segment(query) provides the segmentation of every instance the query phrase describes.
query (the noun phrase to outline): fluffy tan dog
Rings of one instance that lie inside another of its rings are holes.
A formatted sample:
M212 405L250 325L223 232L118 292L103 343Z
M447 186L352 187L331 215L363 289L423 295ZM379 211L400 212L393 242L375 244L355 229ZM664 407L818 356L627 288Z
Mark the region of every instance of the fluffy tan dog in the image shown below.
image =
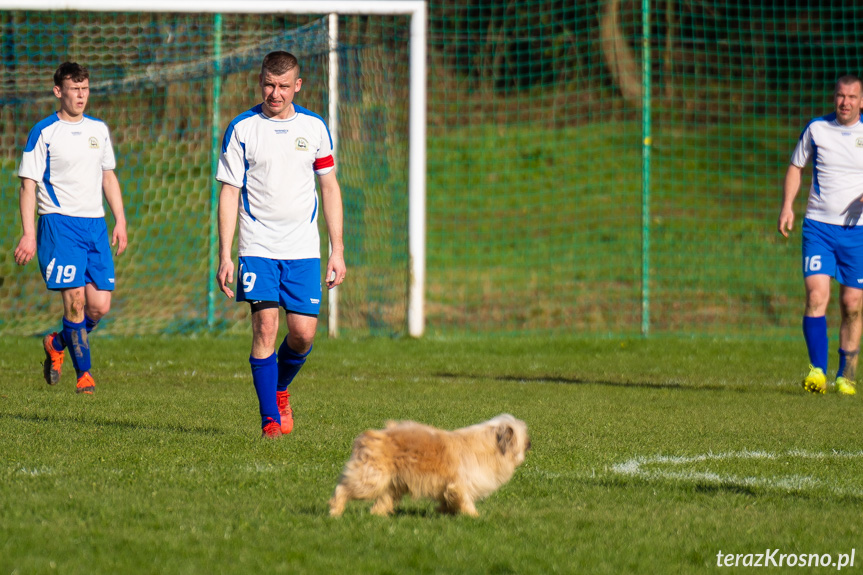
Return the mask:
M340 516L349 500L376 500L370 512L379 515L389 515L404 494L409 494L415 498L425 497L438 500L440 512L478 515L474 502L486 497L510 479L516 467L522 463L530 443L525 423L508 414L502 414L486 422L452 431L441 430L412 421L388 422L385 430L367 430L355 439L351 457L347 462L330 503L330 516Z

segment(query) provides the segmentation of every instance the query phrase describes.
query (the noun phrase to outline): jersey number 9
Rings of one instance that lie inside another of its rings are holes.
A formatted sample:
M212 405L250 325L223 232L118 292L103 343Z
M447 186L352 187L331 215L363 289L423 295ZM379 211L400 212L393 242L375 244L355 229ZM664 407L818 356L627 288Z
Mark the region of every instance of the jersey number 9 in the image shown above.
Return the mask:
M256 274L251 272L247 272L243 274L242 279L245 294L253 290L256 280Z

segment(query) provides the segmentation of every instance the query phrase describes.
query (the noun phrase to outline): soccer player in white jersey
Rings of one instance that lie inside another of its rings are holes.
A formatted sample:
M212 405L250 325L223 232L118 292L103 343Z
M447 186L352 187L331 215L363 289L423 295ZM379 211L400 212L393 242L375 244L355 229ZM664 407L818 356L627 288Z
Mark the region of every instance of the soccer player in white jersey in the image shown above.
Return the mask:
M863 82L856 76L846 75L838 78L834 93L835 112L812 120L803 131L793 154L784 180L784 198L778 221L778 231L787 238L794 222L793 202L799 190L803 168L811 160L814 167L802 235L802 259L806 298L803 329L810 360L810 370L803 382L804 388L813 393L825 393L827 389L828 335L826 316L830 294L830 276L834 277L840 285L841 323L839 333L839 360L835 389L840 394L853 395L857 392L855 379L861 336L861 304L863 300L863 226L860 221L863 210L863 123L860 118L863 101Z
M327 287L331 289L344 281L346 271L342 233L343 219L341 192L335 175L331 136L322 118L292 102L302 85L298 61L291 53L276 51L265 56L259 77L262 103L235 117L225 132L216 179L221 182L218 212L220 265L216 277L221 290L229 298L236 295L227 284L233 281L232 245L238 214L240 219L238 253L239 260L236 300L250 302L253 339L249 361L259 404L263 437L274 438L293 431L293 414L287 389L311 352L322 295L320 271L320 241L317 222L320 212L325 218L332 250L326 268ZM275 346L279 324L279 307L285 308L288 333L275 354ZM320 183L321 203L319 207L314 176Z
M109 310L115 282L111 245L116 245L118 256L127 248L126 222L120 186L114 171L116 163L109 131L104 122L84 114L89 95L89 74L86 68L76 63L65 62L55 71L53 92L59 102L60 110L35 124L27 138L18 174L21 180L20 206L23 234L14 252L16 264L25 265L37 254L41 273L48 289L60 292L64 309L61 332L48 335L43 340L45 381L52 386L60 380L65 348L69 348L72 362L77 374L77 393L93 394L95 383L90 373L91 361L88 335ZM110 246L102 199L103 193L115 220ZM34 225L34 210L38 207L38 226Z

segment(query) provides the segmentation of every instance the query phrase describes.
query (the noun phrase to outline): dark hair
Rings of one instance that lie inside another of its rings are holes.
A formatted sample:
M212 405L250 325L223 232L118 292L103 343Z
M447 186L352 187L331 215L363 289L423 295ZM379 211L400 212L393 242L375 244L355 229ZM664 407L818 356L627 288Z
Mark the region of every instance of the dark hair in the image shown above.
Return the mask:
M833 92L837 92L840 85L844 85L847 86L856 83L860 85L863 90L863 80L856 75L852 74L847 74L838 78Z
M62 88L63 80L68 78L74 82L81 82L89 79L89 72L86 67L74 62L63 62L54 73L54 85Z
M274 51L266 55L262 63L261 74L263 77L268 72L276 76L280 76L293 69L296 69L296 77L299 77L299 66L297 58L290 53L283 51Z

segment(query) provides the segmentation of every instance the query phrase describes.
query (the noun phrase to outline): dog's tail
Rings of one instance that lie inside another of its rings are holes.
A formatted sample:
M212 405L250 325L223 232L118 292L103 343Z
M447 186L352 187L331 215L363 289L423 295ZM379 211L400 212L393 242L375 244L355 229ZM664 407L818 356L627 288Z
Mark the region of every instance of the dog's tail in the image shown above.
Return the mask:
M345 479L353 486L352 490L355 494L354 498L360 499L375 498L380 491L387 488L391 482L394 471L391 465L389 438L386 433L376 430L368 430L357 437L354 442L352 455L345 467L343 474L343 484Z
M341 516L347 502L355 499L364 500L377 499L389 490L392 479L392 471L387 464L388 459L385 455L388 450L386 433L375 430L368 430L357 437L353 444L352 455L346 464L332 498L329 502L331 516Z
M376 430L367 430L358 436L353 443L353 454L350 463L355 461L363 466L371 465L377 467L382 467L381 462L382 456L387 449L388 436L384 432Z

